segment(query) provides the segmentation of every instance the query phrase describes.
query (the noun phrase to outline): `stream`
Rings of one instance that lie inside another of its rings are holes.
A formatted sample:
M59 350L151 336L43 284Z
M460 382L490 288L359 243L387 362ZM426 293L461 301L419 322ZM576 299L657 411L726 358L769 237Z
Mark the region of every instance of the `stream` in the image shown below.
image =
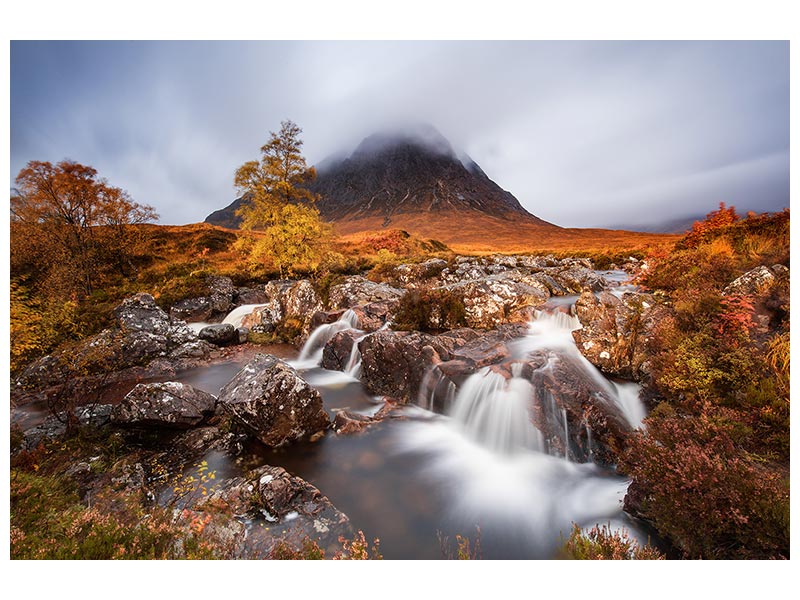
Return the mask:
M632 536L646 543L647 535L620 510L629 481L591 462L572 462L562 449L549 448L527 415L533 384L516 373L508 380L486 368L470 376L459 389L450 389L442 414L434 413L425 398L396 410L391 416L358 434L340 436L330 429L318 442L304 442L273 450L253 441L237 457L216 450L203 457L219 478L232 477L264 464L282 467L314 485L370 539L379 538L385 559L439 559L456 554L455 535L480 541L480 557L490 559L552 559L569 534L573 522L583 527L607 524L614 528L625 527ZM239 359L188 370L170 377L216 395L256 351L267 351L289 361L306 381L320 391L326 409L332 418L337 408L372 415L384 404L366 392L359 381L360 355L354 350L347 373L320 369L321 349L335 332L358 326L349 310L338 322L318 327L300 353L286 344L248 350ZM581 324L562 311L574 297L552 302L530 325L528 334L511 345L520 357L541 348L579 362L600 389L613 397L632 426L640 426L644 413L635 383L616 384L602 376L576 349L570 332ZM28 406L16 411L16 421L28 426L41 416L42 407ZM570 448L565 414L563 420L565 445Z

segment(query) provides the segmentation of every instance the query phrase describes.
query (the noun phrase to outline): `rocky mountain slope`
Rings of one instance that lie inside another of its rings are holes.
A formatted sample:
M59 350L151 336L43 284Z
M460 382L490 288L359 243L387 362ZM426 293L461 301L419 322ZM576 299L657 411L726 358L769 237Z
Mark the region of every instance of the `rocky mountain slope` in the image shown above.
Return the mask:
M447 223L454 218L471 223L487 220L552 228L557 227L528 213L514 196L491 180L468 155L457 153L448 140L432 127L425 125L399 131L380 132L365 138L350 155L329 157L317 166L318 176L309 188L320 196L318 207L324 218L337 224L340 230L347 233L391 227L417 230L425 221L435 226ZM241 220L234 213L246 200L239 198L227 207L208 216L206 222L230 228L237 228Z

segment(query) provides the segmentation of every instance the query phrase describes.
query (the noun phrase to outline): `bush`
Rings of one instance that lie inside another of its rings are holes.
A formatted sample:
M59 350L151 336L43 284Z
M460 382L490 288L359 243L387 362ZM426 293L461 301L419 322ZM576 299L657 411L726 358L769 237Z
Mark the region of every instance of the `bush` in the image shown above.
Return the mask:
M642 546L630 538L627 530L614 531L605 525L600 527L596 525L590 530L585 532L577 524L573 524L573 529L562 550L564 558L578 560L664 560L664 555L656 549L648 545Z
M642 500L638 510L643 517L651 521L659 532L670 540L691 559L789 558L789 496L788 473L757 460L740 451L740 446L751 432L743 426L735 412L706 405L696 416L673 408L656 411L646 421L647 433L637 432L619 466L633 478L632 488Z
M462 300L456 295L448 290L423 288L410 290L400 299L393 322L393 327L398 330L413 330L429 332L435 332L466 325L466 310Z

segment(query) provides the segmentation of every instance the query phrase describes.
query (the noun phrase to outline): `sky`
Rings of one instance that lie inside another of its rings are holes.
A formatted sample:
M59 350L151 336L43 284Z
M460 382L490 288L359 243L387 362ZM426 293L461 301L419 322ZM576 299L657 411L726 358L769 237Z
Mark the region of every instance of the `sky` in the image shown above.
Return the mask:
M304 152L311 165L331 154L354 148L365 136L403 121L429 122L535 216L565 227L645 227L705 214L724 202L742 211L775 211L789 206L789 42L322 42L18 42L11 42L11 179L31 160L59 161L66 158L91 165L112 184L128 191L134 200L154 206L165 224L196 223L236 198L232 174L241 163L258 158L259 149L286 118L303 128Z

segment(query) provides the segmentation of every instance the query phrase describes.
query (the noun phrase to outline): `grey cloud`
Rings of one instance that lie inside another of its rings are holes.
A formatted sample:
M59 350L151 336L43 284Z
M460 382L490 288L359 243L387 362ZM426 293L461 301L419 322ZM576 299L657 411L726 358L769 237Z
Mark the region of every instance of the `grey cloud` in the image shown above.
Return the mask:
M114 184L126 188L136 200L154 204L165 223L194 223L233 199L232 173L241 162L254 158L271 130L277 130L282 119L291 118L304 129L305 153L312 164L341 149L353 149L364 136L403 120L428 121L535 215L564 226L595 226L630 223L708 212L723 200L744 210L773 210L788 206L789 96L788 42L259 42L79 43L13 42L12 47L11 126L13 175L30 159L55 161L67 157L93 165Z

